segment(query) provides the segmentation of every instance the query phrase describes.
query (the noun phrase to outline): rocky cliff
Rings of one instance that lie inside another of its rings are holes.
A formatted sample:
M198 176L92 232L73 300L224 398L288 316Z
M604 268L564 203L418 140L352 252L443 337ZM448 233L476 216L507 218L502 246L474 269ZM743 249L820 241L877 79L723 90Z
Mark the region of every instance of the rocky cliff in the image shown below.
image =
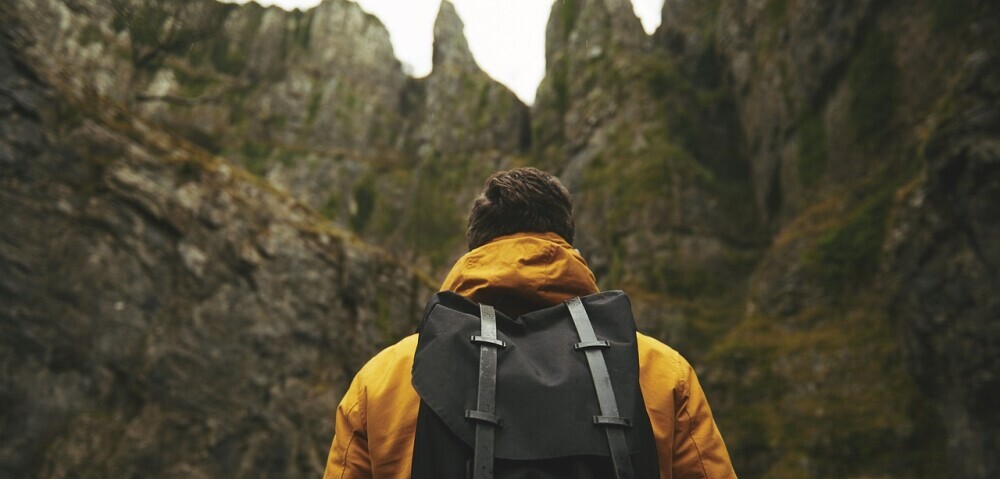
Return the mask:
M1000 69L996 48L999 41L996 11L971 24L981 31L971 42L980 47L959 59L918 151L924 165L918 177L897 192L886 245L885 275L892 279L890 310L898 325L908 365L924 391L934 401L948 431L948 447L962 477L990 477L1000 472L1000 463L995 453L1000 447L1000 420L990 405L1000 400L997 372L1000 368L1000 349L996 343L1000 330L997 320L1000 302L995 292L1000 284L1000 230L1000 143L996 140L1000 127ZM972 32L959 30L961 36Z
M559 174L575 195L579 246L605 288L625 288L633 298L640 328L671 344L696 364L741 478L995 477L1000 417L990 407L997 403L998 225L999 10L989 1L666 0L661 29L647 37L626 0L557 0L546 33L547 74L530 109L478 70L451 3L444 2L435 25L434 72L425 79L407 78L393 57L385 28L350 1L329 0L306 12L190 0L175 2L56 0L9 0L0 5L5 27L0 87L0 165L3 169L0 292L3 308L0 471L12 476L316 476L329 440L329 413L353 371L378 347L406 333L431 284L463 250L464 215L482 180L494 169L533 163Z
M664 2L663 25L651 39L642 37L626 1L556 1L547 32L548 72L532 112L535 161L558 171L577 196L581 246L605 287L623 287L635 296L640 326L659 335L698 363L741 477L935 477L948 474L946 448L958 477L989 477L997 472L988 452L996 448L995 415L980 406L995 402L996 331L984 318L996 317L994 241L986 238L997 226L995 118L995 7L984 2L943 3L767 1Z
M354 372L377 350L414 328L430 289L427 277L327 222L307 206L228 161L158 128L105 98L78 94L65 70L49 70L31 53L35 34L4 5L4 32L0 44L0 223L0 361L3 373L0 383L0 475L7 477L312 477L321 476L332 428L331 415Z

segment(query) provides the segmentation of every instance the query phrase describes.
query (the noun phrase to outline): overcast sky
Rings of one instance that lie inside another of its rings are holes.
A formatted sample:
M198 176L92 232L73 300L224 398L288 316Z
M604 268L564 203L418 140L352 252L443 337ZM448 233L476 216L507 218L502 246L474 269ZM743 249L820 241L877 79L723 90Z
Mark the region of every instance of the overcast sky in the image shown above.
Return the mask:
M509 87L526 103L533 103L537 87L544 75L544 43L545 29L553 0L451 0L465 25L465 34L474 57L481 68L493 78ZM441 0L354 0L365 10L377 16L389 31L396 55L412 75L419 77L429 74L431 69L433 23L437 15ZM659 24L663 0L630 0L647 33L652 33ZM320 0L255 0L264 5L276 4L287 10L298 8L305 9L317 5ZM245 4L247 0L234 0Z

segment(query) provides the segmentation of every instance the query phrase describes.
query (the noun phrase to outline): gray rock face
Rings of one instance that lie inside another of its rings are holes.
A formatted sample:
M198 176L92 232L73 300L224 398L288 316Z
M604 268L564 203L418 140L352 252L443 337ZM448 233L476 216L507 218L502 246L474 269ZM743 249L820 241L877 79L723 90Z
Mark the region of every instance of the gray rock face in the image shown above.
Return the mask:
M633 298L640 329L668 342L696 363L741 478L996 477L996 404L997 136L996 6L986 1L665 1L661 30L647 37L626 0L562 0L555 2L547 31L547 74L531 111L475 66L453 5L444 1L435 26L434 72L425 79L407 78L393 57L386 30L351 1L329 0L306 13L194 0L176 2L25 0L0 3L4 27L0 65L0 403L0 475L16 477L286 477L319 476L329 439L329 415L351 375L375 349L409 332L433 281L344 231L348 229L423 270L441 274L464 249L461 234L470 202L488 173L530 163L557 172L575 195L579 246L605 288L624 288Z
M1000 128L1000 71L997 67L996 18L985 20L992 34L984 39L985 47L964 58L955 88L955 108L937 124L925 147L926 173L904 195L887 247L890 253L889 271L895 280L893 311L903 333L903 341L909 364L925 393L934 398L941 415L948 417L949 448L958 465L959 477L984 478L995 476L1000 468L995 452L1000 448L1000 417L994 405L1000 402L1000 323L996 322L1000 314L1000 242L1000 144L995 135Z
M749 182L742 173L746 168L735 110L727 101L714 53L692 47L690 56L674 56L662 37L646 37L628 2L587 1L555 2L547 30L547 74L540 87L537 102L532 111L534 154L537 162L557 172L572 192L576 201L577 243L604 288L622 288L631 292L644 313L637 316L641 326L651 331L670 332L673 344L686 343L696 352L702 339L690 319L701 316L736 317L742 306L742 290L721 287L741 279L758 253L763 238L758 235ZM701 296L712 288L726 293Z
M930 239L966 244L954 230L991 231L996 222L976 212L995 201L988 166L975 167L977 182L947 190L961 207L911 207L911 213L900 212L896 196L923 198L934 187L913 185L917 171L929 179L960 174L914 152L935 150L922 144L945 108L985 122L992 87L979 86L980 97L959 100L950 92L957 50L971 54L989 44L996 26L974 18L991 18L986 5L973 2L946 13L943 7L863 2L693 2L667 0L663 25L649 42L636 41L604 2L556 2L548 28L548 72L532 114L536 160L558 171L576 195L581 248L605 287L622 287L634 295L640 327L670 342L700 365L741 477L934 477L948 474L941 452L947 439L931 432L941 428L929 408L962 408L962 420L952 424L947 438L961 476L978 477L993 468L980 450L995 446L990 413L972 406L973 401L992 401L992 330L979 319L957 320L971 307L983 318L996 316L987 260L971 246L940 247ZM992 137L978 125L976 153L979 165L990 165ZM965 301L932 299L931 289L949 283ZM932 302L949 326L925 326ZM961 392L926 394L936 379ZM905 267L884 254L912 240L917 244L899 247ZM918 366L915 379L898 359L905 354ZM913 227L892 240L892 221ZM984 335L978 346L965 340L974 331Z
M321 475L332 430L331 414L353 374L375 351L414 328L430 289L423 277L385 254L330 226L292 197L275 191L243 171L97 98L77 96L71 87L26 63L24 26L6 22L0 49L0 179L0 329L0 427L0 475L7 477L316 477Z
M329 0L306 12L286 12L276 7L223 5L209 0L192 0L170 3L117 0L110 2L66 2L59 0L16 2L10 9L30 27L35 42L27 49L32 61L51 71L73 72L67 86L80 94L98 94L216 154L221 154L261 175L272 173L275 184L293 191L318 210L329 201L330 190L353 182L353 176L341 173L345 157L371 163L375 159L394 156L403 142L405 123L401 118L400 101L406 81L383 26L351 1ZM148 61L137 60L145 51L159 49L160 54ZM173 21L190 26L171 36Z
M420 102L420 108L415 117L413 133L408 140L419 156L424 160L432 156L463 156L480 154L484 152L499 152L503 154L515 154L527 149L530 145L528 126L528 109L510 91L484 74L475 62L464 35L464 26L450 1L443 1L434 28L433 72L419 86L424 95ZM470 163L469 158L463 158L462 163Z
M328 0L305 12L219 4L212 0L189 0L167 4L137 0L90 1L33 0L14 4L10 13L24 20L35 40L26 52L31 62L70 78L67 87L80 94L97 94L164 129L243 166L297 197L345 229L353 230L370 242L398 250L433 249L431 267L438 268L459 254L465 210L479 182L467 182L511 163L531 145L528 110L510 91L490 79L476 66L463 36L463 26L450 3L444 3L436 25L435 70L427 79L407 79L393 53L385 27L348 0ZM414 204L439 204L440 228L425 228L426 217ZM173 24L183 25L184 35L175 43ZM148 61L135 60L149 51L160 52Z
M626 58L639 52L649 43L628 2L619 0L561 0L554 3L546 32L546 75L539 88L532 120L536 148L543 148L543 160L558 164L565 162L574 152L584 147L593 133L594 127L616 112L624 84L614 82L612 73L627 62Z
M871 14L872 1L821 1L791 2L775 0L764 2L722 2L717 19L716 31L719 50L727 59L738 100L741 120L748 143L757 204L766 219L780 226L796 216L809 201L797 174L796 132L803 127L802 119L815 114L822 115L823 107L839 81Z

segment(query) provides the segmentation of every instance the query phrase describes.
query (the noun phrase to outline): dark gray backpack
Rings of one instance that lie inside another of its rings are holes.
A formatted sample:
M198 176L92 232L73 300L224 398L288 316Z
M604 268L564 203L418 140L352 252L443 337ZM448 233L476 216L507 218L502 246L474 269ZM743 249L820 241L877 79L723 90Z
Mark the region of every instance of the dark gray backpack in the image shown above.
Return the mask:
M421 398L414 448L412 477L417 479L562 478L658 478L656 446L640 388L635 326L628 297L618 290L578 298L512 319L486 305L479 305L449 291L435 295L425 309L413 369L413 385Z

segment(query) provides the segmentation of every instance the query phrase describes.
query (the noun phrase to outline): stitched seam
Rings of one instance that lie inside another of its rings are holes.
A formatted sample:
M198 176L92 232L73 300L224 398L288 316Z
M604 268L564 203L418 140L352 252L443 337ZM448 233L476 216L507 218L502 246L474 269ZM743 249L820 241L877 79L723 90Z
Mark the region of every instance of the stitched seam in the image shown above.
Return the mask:
M703 477L708 478L707 469L706 471L705 467L701 452L693 433L695 426L694 420L687 408L685 407L684 413L687 415L690 426L689 429L689 434L692 444L693 444L698 455L698 460L701 467L703 473Z
M345 448L344 453L342 464L342 472L339 478L343 479L346 473L347 463L348 458L350 449L353 444L354 440L357 436L357 432L352 432L352 435ZM348 416L360 405L362 396L359 396L357 401L348 411L346 416Z
M678 383L680 387L681 398L684 400L688 393L685 373L686 373L681 357L678 353L675 358L677 370L678 379L679 377ZM686 407L686 399L685 401L685 409Z
M358 433L352 433L352 436L348 443L346 447L343 461L342 466L342 471L340 477L342 479L346 475L347 465L347 459L349 452L350 448L352 445Z
M362 423L362 427L367 433L367 401L364 406L360 408L360 414ZM362 390L357 406L361 406L361 398L367 398L367 385L365 385Z

